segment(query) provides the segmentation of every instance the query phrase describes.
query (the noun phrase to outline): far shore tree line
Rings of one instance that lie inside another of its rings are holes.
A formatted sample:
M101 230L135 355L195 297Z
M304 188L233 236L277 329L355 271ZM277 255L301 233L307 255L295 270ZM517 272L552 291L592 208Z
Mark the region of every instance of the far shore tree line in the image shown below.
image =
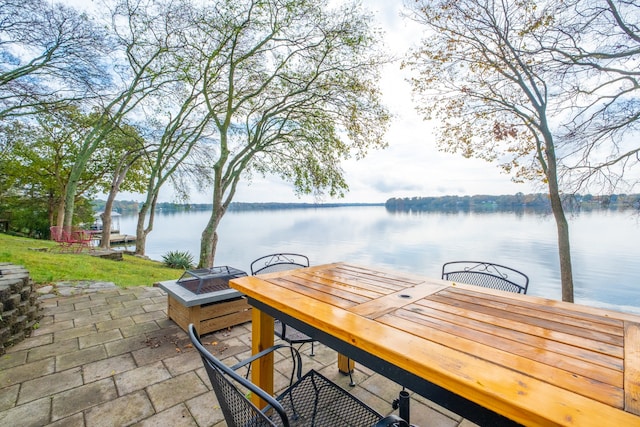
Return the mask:
M539 193L531 194L518 193L514 195L487 195L393 198L386 201L385 206L388 211L429 211L450 212L467 211L482 212L530 210L537 212L551 212L552 207L548 194ZM640 194L604 195L588 195L573 194L562 196L563 210L570 212L608 209L609 210L623 210L632 209L640 212Z
M349 189L341 163L348 158L363 159L370 150L386 148L385 134L392 116L383 104L379 86L381 69L395 61L372 17L358 1L328 2L321 0L226 0L210 2L187 0L109 0L88 4L83 10L50 0L0 0L0 217L12 212L11 224L26 233L45 235L52 224L67 227L91 221L91 202L97 194L105 194L102 245L108 248L111 214L117 196L122 190L143 194L136 230L136 253L144 255L147 234L151 233L161 188L171 186L177 200L186 203L193 189L210 191L211 216L202 233L198 267L214 266L218 225L231 206L239 181L272 174L292 183L297 193L339 198ZM434 140L440 150L493 161L516 182L532 181L544 190L556 223L563 300L573 302L573 278L565 200L576 194L634 193L640 174L640 97L640 2L626 0L418 0L405 2L403 17L419 24L424 33L403 56L400 66L408 71L418 112L436 124Z
M285 202L231 202L228 211L237 212L269 210L306 209L321 209L345 207L383 206L390 211L424 211L447 212L470 211L484 212L529 210L537 212L552 212L548 194L544 193L536 193L530 194L519 193L511 195L468 195L462 196L452 195L433 197L418 197L391 198L383 203L307 203ZM563 204L566 211L615 210L635 210L640 212L640 194L616 194L608 195L572 194L563 197ZM161 212L211 211L214 205L205 203L182 203L162 202L157 204L156 210ZM123 215L138 215L140 203L136 201L116 200L113 205L113 210ZM95 212L104 210L105 200L97 200L92 202Z
M385 203L310 203L288 202L232 202L229 207L228 211L272 210L287 209L344 207L345 206L383 206ZM213 209L213 205L209 203L187 203L161 202L156 205L156 212L193 211L209 211ZM136 201L116 200L113 205L113 211L125 215L138 215L140 203ZM92 202L95 212L101 212L104 208L105 200L96 200Z

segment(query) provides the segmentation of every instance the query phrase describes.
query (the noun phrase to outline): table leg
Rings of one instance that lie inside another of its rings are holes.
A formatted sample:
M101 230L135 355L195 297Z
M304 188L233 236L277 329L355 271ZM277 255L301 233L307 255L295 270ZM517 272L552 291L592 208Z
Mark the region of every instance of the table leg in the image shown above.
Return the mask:
M255 354L274 345L274 318L256 308L252 308L252 354ZM274 354L270 353L256 361L252 367L252 382L269 394L273 396L274 364ZM263 408L266 404L264 401L256 396L252 396L252 402L259 408Z
M355 363L353 360L342 354L338 354L338 371L345 375L348 375L352 373L355 367Z
M350 379L349 385L353 387L356 385L353 379L353 374L355 367L355 363L353 360L342 354L338 353L338 368L339 372L345 375L348 375Z

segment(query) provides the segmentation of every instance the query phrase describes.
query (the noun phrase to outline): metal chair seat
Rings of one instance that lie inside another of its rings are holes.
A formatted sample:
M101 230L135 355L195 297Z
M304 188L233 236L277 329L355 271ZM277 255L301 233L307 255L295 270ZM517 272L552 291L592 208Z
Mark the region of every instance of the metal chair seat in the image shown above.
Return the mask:
M354 425L371 426L377 423L382 417L381 415L314 370L310 370L299 380L277 397L277 401L281 403L286 413L292 415L289 420L294 419L291 425L340 426Z
M307 335L292 327L282 323L281 321L276 319L274 322L274 327L275 335L279 337L287 342L291 344L300 344L309 342L313 345L314 340ZM312 351L313 354L313 348Z
M193 324L189 324L188 331L193 345L199 352L228 426L345 426L408 427L407 423L393 415L384 417L325 377L313 370L301 376L301 359L298 351L294 349L293 372L289 387L281 394L273 397L247 379L251 363L284 346L277 345L263 351L242 362L230 367L226 365L204 348ZM250 395L258 396L268 404L261 410L247 397ZM236 370L247 367L247 376L243 377Z
M442 279L457 282L474 285L511 292L526 294L528 287L529 280L528 276L517 270L498 264L479 261L455 261L446 263L442 266Z

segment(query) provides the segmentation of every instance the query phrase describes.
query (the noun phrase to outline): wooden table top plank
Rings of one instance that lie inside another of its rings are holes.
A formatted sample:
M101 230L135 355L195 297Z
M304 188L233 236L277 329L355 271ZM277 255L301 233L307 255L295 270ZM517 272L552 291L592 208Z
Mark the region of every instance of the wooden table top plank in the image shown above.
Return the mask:
M367 287L382 293L396 292L398 291L414 285L414 283L408 284L406 282L396 281L387 277L380 277L371 275L359 274L341 270L333 270L328 272L322 271L309 271L308 274L325 279L332 282L343 283L349 283L353 285L358 285L362 287Z
M472 285L463 285L457 284L447 289L448 296L455 299L457 294L460 298L467 299L471 296L480 300L485 300L488 306L499 308L503 303L513 307L519 307L518 310L531 316L544 318L560 313L567 319L563 321L582 327L586 326L607 332L611 330L620 331L624 320L629 316L625 313L606 311L593 307L589 307L561 301L550 300L533 296L507 293L489 289L485 292L480 292L477 288L473 289Z
M575 325L572 319L568 319L562 316L564 309L554 314L547 313L547 317L537 317L525 312L519 307L500 302L493 304L487 300L471 297L466 297L458 295L452 297L446 290L428 298L433 300L449 304L462 310L466 309L476 313L483 313L492 316L499 316L503 319L509 319L524 324L542 328L542 330L565 334L572 339L581 337L620 347L623 345L622 328L608 328L606 332L598 329L597 327L589 328L587 323L582 326Z
M506 306L517 308L514 310L534 318L547 319L561 315L563 323L581 328L587 327L594 330L615 335L621 335L623 321L618 319L606 318L588 313L573 311L572 307L564 305L544 306L537 306L534 301L526 301L514 300L504 295L496 296L475 292L462 292L458 289L451 287L446 290L451 293L446 295L452 299L458 299L468 301L474 299L478 304L482 304L493 309L500 309Z
M386 290L382 292L379 290L366 285L362 285L328 279L313 275L303 270L294 272L289 276L278 278L291 281L305 287L314 289L332 294L338 295L343 298L359 303L363 303L379 297L389 292Z
M495 345L485 344L472 338L466 337L462 334L457 334L454 340L449 333L435 328L436 322L430 325L426 322L421 324L413 323L413 318L406 319L396 315L385 315L377 320L390 326L416 334L433 342L440 343L451 348L488 361L536 379L618 408L623 409L624 405L624 396L622 372L609 369L599 368L590 372L589 366L578 367L571 358L566 358L553 365L537 361L530 358L521 356L513 352L496 340ZM584 373L591 377L580 375ZM508 349L503 351L502 346ZM428 333L423 331L429 329ZM567 367L571 369L562 369Z
M331 275L314 274L311 272L302 272L302 271L297 274L300 278L304 278L310 283L321 284L338 289L345 292L349 292L367 299L374 299L397 291L397 290L379 286L378 285L363 281L350 281L341 276Z
M478 292L486 296L493 295L499 299L506 298L513 301L513 303L521 304L537 307L542 310L561 308L567 308L576 316L592 316L593 321L597 322L620 321L637 321L638 315L631 313L573 303L526 294L520 294L455 282L447 281L451 285L450 289L453 293L461 289L463 293L472 292Z
M360 297L350 292L341 292L337 288L333 293L329 287L319 285L309 281L292 277L285 278L279 277L270 279L266 279L270 282L291 290L299 294L308 296L322 302L340 307L345 309L370 300L369 298Z
M372 270L371 268L345 263L336 263L338 264L333 264L331 270L338 271L347 271L353 274L369 276L378 280L384 280L393 282L405 287L420 284L425 280L425 277L404 272L400 273L396 271L389 271L379 268ZM323 268L322 270L328 270Z
M407 305L412 303L417 300L443 289L446 285L434 283L422 283L422 284L408 288L402 290L350 308L349 310L360 315L373 319L396 309L404 304Z
M515 349L518 345L524 345L528 348L541 349L554 353L559 357L563 356L576 359L586 363L595 368L599 367L616 370L622 373L623 367L623 348L615 347L609 348L599 342L590 341L580 338L580 346L568 343L560 337L545 334L541 331L531 334L529 330L516 322L508 321L498 321L486 315L466 316L459 313L448 311L446 306L437 303L425 304L424 299L413 305L404 308L412 311L412 316L423 316L433 322L439 323L448 328L453 328L451 333L478 334L477 339L481 339L489 346L494 339L504 339L513 344ZM535 352L530 356L535 360L542 361L542 355L547 353ZM408 315L399 313L402 317ZM608 351L602 352L603 348Z
M491 332L497 335L516 340L523 337L515 332L526 333L533 341L535 336L541 341L541 347L545 345L549 346L561 354L566 354L571 350L574 357L589 359L592 356L606 367L620 367L623 354L622 345L615 345L592 338L570 334L563 330L557 331L538 325L526 316L515 319L511 316L502 316L500 312L487 313L475 311L473 306L469 307L448 304L448 302L429 297L421 300L416 303L422 310L437 310L443 318L450 322L474 325L481 330L493 325L497 327L491 328Z
M409 306L395 311L377 319L381 322L478 357L483 358L490 354L491 361L511 369L517 370L542 380L553 378L556 384L578 392L591 393L593 398L600 395L613 396L613 400L609 400L604 403L621 405L623 396L623 373L620 359L617 367L607 367L567 355L561 355L546 348L529 343L516 341L477 330L464 328L457 324L445 322L426 316L422 313L412 312Z
M296 276L289 276L285 277L281 274L274 274L270 273L265 275L255 276L247 276L251 285L261 289L268 287L273 283L283 289L287 289L293 292L292 296L300 297L304 296L312 298L320 302L328 304L345 309L355 306L358 303L350 299L340 297L331 292L321 291L309 286L310 282L302 280L302 284L297 282ZM347 294L351 298L353 294ZM268 280L266 276L270 277Z
M635 414L640 415L640 323L632 322L625 322L625 342L628 343L625 347L625 377L624 381L625 399L625 410Z

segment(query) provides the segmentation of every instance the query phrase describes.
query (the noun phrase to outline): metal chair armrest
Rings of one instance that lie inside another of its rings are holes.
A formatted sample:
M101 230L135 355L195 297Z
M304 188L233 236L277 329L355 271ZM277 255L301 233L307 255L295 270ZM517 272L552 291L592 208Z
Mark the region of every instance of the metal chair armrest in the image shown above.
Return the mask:
M285 344L276 344L248 358L243 360L229 368L235 371L241 368L247 367L247 371L244 378L248 378L252 363L257 360L281 348L288 348L295 359L293 362L293 367L292 378L290 379L290 383L294 382L293 376L294 374L299 381L302 376L302 360L299 351L293 346Z

